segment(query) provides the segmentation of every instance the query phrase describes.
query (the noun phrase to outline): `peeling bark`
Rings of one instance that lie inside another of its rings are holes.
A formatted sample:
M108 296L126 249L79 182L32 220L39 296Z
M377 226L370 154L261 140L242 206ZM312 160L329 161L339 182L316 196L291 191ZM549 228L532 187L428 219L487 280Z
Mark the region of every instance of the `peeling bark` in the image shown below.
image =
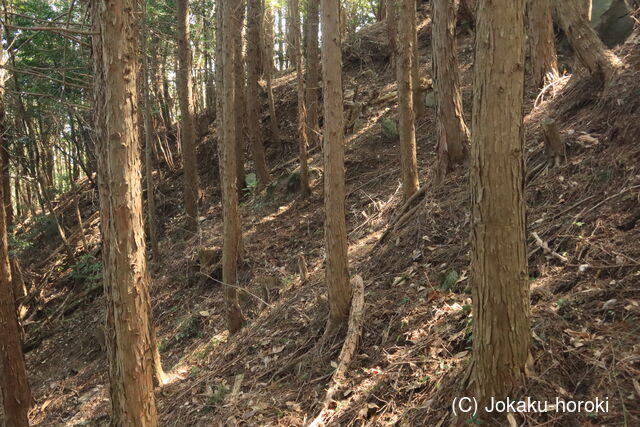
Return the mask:
M478 6L474 82L474 101L470 180L472 209L471 258L471 278L474 316L473 329L473 372L477 396L482 402L491 397L502 398L522 381L530 344L529 297L525 227L523 139L524 53L524 0L479 0Z
M136 84L137 56L136 45L137 33L135 16L136 4L133 0L92 1L92 15L94 28L93 45L94 69L94 91L96 111L96 130L98 145L98 170L104 269L104 285L107 304L106 340L109 359L109 369L113 424L117 426L157 426L157 419L153 383L153 343L150 333L151 317L143 222L141 171L137 125L138 118Z

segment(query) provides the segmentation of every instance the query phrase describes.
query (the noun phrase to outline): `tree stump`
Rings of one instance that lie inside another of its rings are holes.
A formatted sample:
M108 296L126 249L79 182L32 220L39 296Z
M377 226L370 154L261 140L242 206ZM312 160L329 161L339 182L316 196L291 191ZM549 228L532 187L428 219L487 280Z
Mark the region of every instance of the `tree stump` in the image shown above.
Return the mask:
M552 118L546 118L542 123L542 128L545 144L545 151L548 157L550 163L551 161L556 166L560 166L561 158L565 156L565 146L560 135L557 124Z

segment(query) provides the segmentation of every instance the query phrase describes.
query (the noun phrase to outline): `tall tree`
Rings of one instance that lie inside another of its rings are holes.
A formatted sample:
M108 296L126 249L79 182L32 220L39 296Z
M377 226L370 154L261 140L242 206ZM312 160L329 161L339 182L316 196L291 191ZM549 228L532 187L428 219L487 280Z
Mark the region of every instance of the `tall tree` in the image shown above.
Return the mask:
M246 57L247 75L247 94L246 98L247 104L247 122L252 124L248 128L249 143L258 181L258 189L264 188L270 181L270 176L266 161L264 146L262 140L262 134L260 116L260 110L261 100L259 97L259 87L260 49L262 13L262 5L260 0L248 0L247 25L247 53Z
M199 189L198 178L198 164L196 150L195 118L191 69L192 71L192 53L190 41L189 0L177 0L176 5L178 34L177 47L178 64L177 86L180 108L180 133L183 159L184 181L184 197L187 220L186 226L189 231L195 234L198 230L198 209L197 205Z
M413 31L415 20L415 0L398 0L400 5L398 19L399 24L398 35L399 54L396 60L397 71L400 148L403 192L405 200L411 197L419 188L417 165L415 130L415 114L414 109L411 68L413 52Z
M556 0L556 8L561 26L573 48L579 61L585 66L590 74L606 80L610 79L613 75L620 61L603 43L585 16L584 1L574 1Z
M9 256L7 225L7 211L4 203L0 203L0 343L0 369L0 387L2 392L4 411L4 420L7 426L25 427L29 425L28 414L31 403L31 393L27 378L26 367L24 358L16 309L16 303ZM4 147L5 133L5 91L6 69L0 68L0 146ZM1 197L0 201L4 201L5 182L8 177L3 172L0 176L3 182L0 186ZM0 64L4 67L7 58L4 48L0 45Z
M460 163L467 157L470 134L463 117L462 99L459 80L457 54L455 35L456 27L456 3L448 0L434 0L433 7L432 39L433 49L433 73L437 103L436 108L440 169L443 174L453 165Z
M345 210L344 131L341 47L340 22L339 23L340 9L339 0L321 0L321 15L324 128L324 192L326 265L325 280L328 289L329 313L326 335L333 333L347 321L350 307L351 291L349 280Z
M411 41L411 47L412 51L411 60L411 68L412 90L413 95L412 99L414 110L414 114L416 118L422 117L426 111L426 107L422 95L420 80L420 58L418 46L417 29L417 24L418 26L416 8L418 4L418 0L414 0L404 16L407 20L406 24L411 23L413 24L404 29L410 32L410 34L407 39Z
M471 261L471 278L474 314L473 337L474 377L478 396L482 401L492 396L502 398L522 380L530 345L529 300L525 230L523 139L524 56L524 0L479 0L477 10L477 24L474 81L473 129L471 151L472 250Z
M308 146L306 126L305 92L304 85L304 74L301 47L300 20L300 14L298 0L289 0L289 30L291 45L290 50L296 71L297 90L298 132L298 136L300 167L300 191L302 197L307 197L311 192L309 184L308 155Z
M319 90L320 62L319 41L318 37L319 33L319 0L307 0L306 33L306 90L305 97L307 124L306 128L309 145L313 147L318 146L320 142L319 115Z
M157 426L157 418L152 376L153 362L150 303L142 210L142 192L137 121L138 102L136 86L137 54L136 48L137 30L135 14L137 7L135 0L92 1L95 115L95 125L97 140L99 144L98 161L102 242L103 240L104 281L107 304L106 340L109 359L113 424L124 426Z
M153 145L152 133L151 106L149 90L149 62L147 56L147 44L148 30L147 21L148 17L147 12L147 3L144 1L143 8L144 13L142 18L141 45L141 53L142 61L141 66L142 86L142 90L144 106L144 125L145 159L145 174L147 197L147 222L149 239L153 256L157 259L159 252L156 218L155 200L153 174L154 167L152 143Z
M266 83L266 87L268 99L270 125L271 131L271 139L273 143L279 146L280 142L280 134L279 125L276 113L273 89L272 78L274 67L274 22L273 9L265 0L265 14L263 30L264 35L263 40L262 59L264 76Z
M396 61L398 54L397 42L398 34L398 5L397 0L386 0L386 17L387 33L390 56L390 64L392 69L396 69Z
M234 12L233 20L227 24L234 26L231 34L235 37L232 45L234 57L234 72L235 76L234 81L234 111L235 125L236 173L237 189L239 197L242 197L242 191L246 185L245 178L244 159L245 137L247 133L247 122L244 117L246 109L245 72L243 53L244 38L243 35L245 12L245 0L241 0Z
M533 71L533 78L535 83L538 87L542 87L557 79L559 75L552 16L552 11L551 0L527 0L528 33L529 37L530 53Z
M240 25L233 23L237 16L236 12L241 5L241 0L223 0L223 20L221 28L223 45L222 49L223 59L222 63L223 101L222 108L223 156L222 161L223 165L223 255L222 264L225 287L226 313L229 332L235 334L242 326L244 319L238 303L237 286L237 271L241 234L238 209L237 170L236 113L236 99L234 92L237 87L235 79L243 77L236 74L234 61L241 60L234 52L235 48L233 44L239 40Z

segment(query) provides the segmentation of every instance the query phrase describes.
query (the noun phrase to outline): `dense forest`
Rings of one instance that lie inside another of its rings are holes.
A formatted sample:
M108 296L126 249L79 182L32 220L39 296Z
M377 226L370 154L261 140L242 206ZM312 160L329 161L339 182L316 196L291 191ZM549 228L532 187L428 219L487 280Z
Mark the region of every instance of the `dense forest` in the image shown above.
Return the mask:
M640 0L3 0L0 12L0 422L7 426L456 426L640 426Z

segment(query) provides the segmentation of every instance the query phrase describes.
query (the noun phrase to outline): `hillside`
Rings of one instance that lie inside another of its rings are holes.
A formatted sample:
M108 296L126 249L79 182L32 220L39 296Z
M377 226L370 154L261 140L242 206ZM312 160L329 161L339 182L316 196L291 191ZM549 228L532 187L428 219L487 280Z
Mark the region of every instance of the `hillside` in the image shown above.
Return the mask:
M233 425L306 425L318 415L345 336L310 354L323 331L328 311L324 278L322 151L311 146L312 196L303 201L296 197L296 99L294 74L282 73L274 83L284 141L278 147L267 140L267 161L277 182L261 194L250 188L241 203L244 256L239 275L246 292L240 298L248 323L232 338L226 332L219 261L222 238L222 218L216 148L217 138L213 123L198 145L203 196L200 209L202 233L196 238L184 238L181 173L165 165L157 172L161 246L151 263L153 311L163 365L172 378L156 392L162 426ZM627 63L614 84L603 88L576 72L539 96L539 91L528 86L525 100L527 230L533 325L533 357L526 385L518 394L542 400L608 398L610 411L604 414L520 414L496 420L496 425L588 426L593 425L640 425L640 121L640 34L637 27L633 36L616 51ZM472 424L474 419L453 416L450 403L468 390L471 336L470 293L468 282L470 217L467 167L460 167L437 182L435 113L431 107L417 123L418 166L423 190L407 205L401 204L398 141L383 129L383 121L396 118L395 72L378 50L386 29L377 23L347 42L343 56L345 93L353 97L346 112L351 116L346 152L347 214L350 273L362 275L365 285L364 331L346 377L329 408L329 425L368 425L431 426ZM109 425L109 391L103 325L105 303L101 294L98 195L87 180L54 201L67 229L77 229L76 199L86 236L70 235L77 258L71 265L52 224L41 218L22 225L18 237L33 244L21 252L22 271L36 291L24 317L28 369L36 403L31 415L33 426ZM472 104L473 36L469 29L459 27L458 50L466 120L469 124ZM559 166L549 167L540 128L545 117L556 118L567 153ZM421 75L431 76L430 20L425 18L419 33ZM214 257L211 265L200 266L203 247ZM303 281L299 270L302 257L309 274ZM574 59L568 55L560 60L570 69Z

